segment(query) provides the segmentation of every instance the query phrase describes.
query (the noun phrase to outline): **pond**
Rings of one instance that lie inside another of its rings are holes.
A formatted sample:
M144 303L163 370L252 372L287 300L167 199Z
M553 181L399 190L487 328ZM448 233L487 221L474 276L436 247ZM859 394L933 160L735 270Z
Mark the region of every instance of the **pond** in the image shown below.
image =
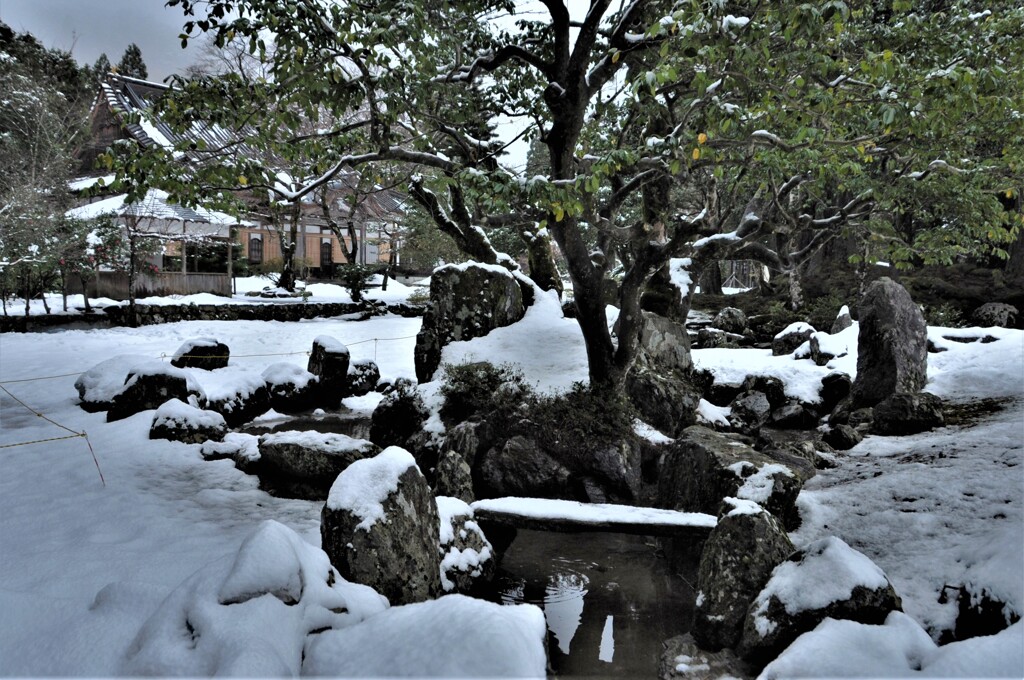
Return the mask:
M678 575L671 570L655 538L611 533L569 534L520 530L501 560L489 597L504 604L533 603L543 608L548 626L549 656L552 668L559 677L656 677L663 640L688 632L695 602L694 574Z

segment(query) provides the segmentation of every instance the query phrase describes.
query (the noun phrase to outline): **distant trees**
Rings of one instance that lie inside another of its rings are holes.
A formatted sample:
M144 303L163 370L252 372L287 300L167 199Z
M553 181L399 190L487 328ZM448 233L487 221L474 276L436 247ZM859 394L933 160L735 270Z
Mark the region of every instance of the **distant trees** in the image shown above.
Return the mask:
M117 72L125 76L145 80L148 76L148 70L142 56L141 50L136 43L130 43L126 49L117 65Z

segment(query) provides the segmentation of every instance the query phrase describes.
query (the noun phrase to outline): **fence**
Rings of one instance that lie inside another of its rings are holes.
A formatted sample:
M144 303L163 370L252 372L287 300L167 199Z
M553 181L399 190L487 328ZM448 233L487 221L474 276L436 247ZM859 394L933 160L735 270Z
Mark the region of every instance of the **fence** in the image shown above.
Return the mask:
M210 293L230 297L232 293L232 278L223 273L201 273L160 272L152 274L136 274L136 297L183 295L198 293ZM102 297L118 300L128 299L128 274L123 272L99 272L96 276L88 282L88 295L93 298ZM73 280L68 282L68 294L82 293L80 282Z

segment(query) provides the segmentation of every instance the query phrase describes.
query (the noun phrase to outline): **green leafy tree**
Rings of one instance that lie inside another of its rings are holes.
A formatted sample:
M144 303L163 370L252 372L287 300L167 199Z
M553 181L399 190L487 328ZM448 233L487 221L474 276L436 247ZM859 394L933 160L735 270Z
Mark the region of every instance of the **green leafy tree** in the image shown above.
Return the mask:
M118 73L124 76L141 79L145 80L148 76L148 69L143 59L141 51L137 44L131 42L126 49L116 67Z
M849 5L843 2L712 3L592 0L585 17L574 19L561 0L539 0L545 11L519 16L514 28L490 20L517 11L510 1L425 3L396 0L342 6L309 0L170 1L204 17L186 23L183 41L208 32L219 46L237 40L266 63L269 78L257 81L228 77L181 81L163 111L183 128L205 120L234 130L256 154L225 155L225 149L177 149L193 156L184 164L168 150L124 163L128 184L160 179L183 195L218 195L239 185L238 178L294 204L350 167L373 173L380 168L417 168L405 188L440 230L476 261L516 266L488 240L488 229L505 225L523 237L533 278L543 288L560 288L550 241L564 256L595 390L620 391L637 356L643 295L655 285L673 290L667 313L684 319L692 291L672 287L668 272L688 269L692 279L717 260L741 256L773 260L773 244L823 240L844 230L873 239L901 261L951 258L961 251L1000 250L1017 232L998 209L997 195L1019 185L1021 156L1022 43L1015 37L1024 16L1020 3L949 0L927 14L904 2ZM500 167L501 143L491 133L498 113L531 123L531 133L548 151L536 174L525 179ZM605 317L606 279L618 276L619 337L613 341ZM283 160L306 168L290 191L275 190L275 170ZM916 228L909 241L893 227L907 214ZM800 266L800 258L778 258L781 268Z
M98 81L102 80L111 70L112 66L106 53L101 53L92 67L92 71L95 78Z

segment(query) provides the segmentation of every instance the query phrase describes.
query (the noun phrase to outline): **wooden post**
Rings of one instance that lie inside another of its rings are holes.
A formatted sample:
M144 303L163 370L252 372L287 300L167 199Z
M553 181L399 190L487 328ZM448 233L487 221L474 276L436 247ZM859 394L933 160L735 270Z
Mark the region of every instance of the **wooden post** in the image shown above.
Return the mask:
M183 237L181 243L181 272L183 276L182 286L185 286L185 278L187 278L187 224L183 219L183 232L182 230Z
M228 230L228 235L226 240L227 246L227 274L230 280L230 289L232 294L234 293L233 256L233 239L231 233L231 228L229 225Z

